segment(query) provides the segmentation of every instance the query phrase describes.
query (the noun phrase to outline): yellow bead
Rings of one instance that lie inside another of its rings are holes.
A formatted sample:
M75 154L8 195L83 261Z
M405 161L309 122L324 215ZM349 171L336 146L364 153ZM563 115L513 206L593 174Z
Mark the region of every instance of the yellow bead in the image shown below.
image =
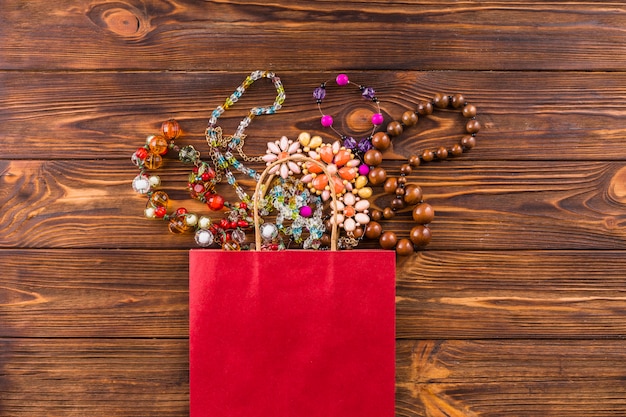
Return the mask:
M358 189L360 189L364 187L368 183L368 179L367 176L362 175L358 177L357 178L355 182L355 187Z
M358 190L357 194L358 192L359 197L366 199L370 198L373 194L373 190L369 187L364 187L359 189Z

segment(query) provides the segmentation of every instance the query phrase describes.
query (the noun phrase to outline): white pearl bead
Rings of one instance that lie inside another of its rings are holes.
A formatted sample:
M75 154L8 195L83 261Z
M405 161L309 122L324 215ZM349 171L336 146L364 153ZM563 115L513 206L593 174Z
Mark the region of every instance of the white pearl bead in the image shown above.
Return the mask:
M149 181L151 185L151 186L155 187L160 185L161 183L160 177L156 175L153 175L149 177Z
M189 226L194 226L197 224L198 220L198 218L196 214L190 213L191 214L187 214L185 218L185 223Z
M144 213L147 218L154 218L155 216L155 208L151 207L149 207L145 209Z
M205 229L210 227L212 223L211 219L205 216L202 216L198 221L198 226L203 229Z

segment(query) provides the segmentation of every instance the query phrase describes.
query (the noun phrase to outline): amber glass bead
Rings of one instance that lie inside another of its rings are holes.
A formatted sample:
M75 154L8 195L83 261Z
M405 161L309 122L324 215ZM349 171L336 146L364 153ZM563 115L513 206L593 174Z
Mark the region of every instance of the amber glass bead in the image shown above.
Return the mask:
M363 160L366 165L373 166L377 166L381 164L383 160L383 156L381 152L377 149L369 149L363 156Z
M168 141L163 136L157 135L153 135L148 137L147 143L149 148L151 152L162 155L168 152Z
M161 167L163 163L163 159L162 156L157 153L149 152L144 162L147 169L154 170L155 170Z
M403 132L403 127L401 123L397 121L392 121L387 125L387 129L386 129L389 136L398 136L402 134Z
M462 107L465 103L465 99L463 95L461 94L456 94L452 96L451 104L453 108L458 108Z
M414 168L419 166L421 162L419 156L415 155L411 155L408 159L409 164Z
M385 193L388 194L394 194L396 189L398 188L398 181L396 177L389 177L385 182L383 188Z
M426 149L428 150L424 150L421 155L421 159L425 161L426 162L430 162L434 160L435 155L433 151Z
M177 234L183 233L193 228L193 227L188 225L186 221L186 214L179 214L181 215L176 215L170 218L168 227L171 232Z
M448 151L445 147L441 147L437 149L436 154L437 158L441 160L446 159L448 156Z
M369 239L378 239L382 233L382 226L376 221L371 221L366 225L365 230L365 237Z
M409 205L413 205L419 203L422 199L422 188L415 184L410 184L405 187L404 201Z
M388 207L387 207L383 209L383 217L386 219L390 219L394 217L395 215L395 213L392 208Z
M418 116L415 112L411 111L406 111L402 114L401 119L401 123L408 127L416 125L418 122Z
M396 245L396 253L401 256L406 256L411 255L414 251L414 247L412 243L409 239L403 238L399 240L398 241Z
M449 97L450 96L439 93L437 93L433 98L433 105L438 108L444 108L448 107L449 103Z
M379 243L382 248L385 249L393 249L396 245L397 241L397 237L395 233L394 232L386 231L388 232L383 232L379 239Z
M466 124L466 131L469 133L476 133L480 130L481 126L477 119L470 119Z
M462 112L463 116L467 118L471 118L476 116L477 112L476 106L469 104L465 106L464 105Z
M389 135L388 135L384 132L378 132L372 136L371 142L374 147L379 150L382 151L386 150L390 145L391 141Z
M162 123L161 130L163 134L166 139L171 140L176 139L180 135L181 131L180 126L176 120L171 119Z
M470 149L474 147L476 143L476 140L474 136L468 135L466 136L464 136L461 140L461 145L466 149Z
M163 191L156 191L150 196L149 200L149 204L153 207L167 207L169 199L169 196Z
M463 149L462 145L457 143L452 146L450 151L453 156L459 156L463 153Z
M425 101L423 101L418 104L416 111L419 115L424 115L422 116L431 115L433 112L433 107L432 103Z
M431 240L431 232L429 228L425 226L421 225L417 225L411 229L410 234L410 239L413 243L415 245L419 247L426 246Z
M434 214L435 216L434 210L430 204L426 203L421 203L416 206L413 210L412 214L413 220L417 223L422 224L426 224L430 223L434 218Z
M384 169L380 167L376 167L369 172L368 177L372 185L378 185L382 184L386 181L387 177L387 173Z

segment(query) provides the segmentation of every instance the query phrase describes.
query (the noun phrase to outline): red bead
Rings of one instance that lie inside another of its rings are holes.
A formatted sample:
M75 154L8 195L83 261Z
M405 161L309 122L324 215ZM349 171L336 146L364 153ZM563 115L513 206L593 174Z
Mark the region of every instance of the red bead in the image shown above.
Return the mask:
M249 227L249 223L248 222L243 220L239 220L237 223L237 226L241 228L245 228Z
M227 218L224 218L220 220L220 224L219 224L222 229L227 229L230 223Z
M181 207L176 210L176 215L183 215L188 213L188 210L186 208L182 207Z
M217 194L213 194L207 201L207 204L210 209L216 211L221 210L224 206L225 202L223 197Z
M240 202L239 204L239 208L245 210L247 210L248 206L247 203L243 202Z
M167 211L166 207L160 206L155 209L155 216L158 218L162 218L166 215Z
M148 153L147 149L143 148L139 148L135 153L135 154L138 159L145 160L148 154Z

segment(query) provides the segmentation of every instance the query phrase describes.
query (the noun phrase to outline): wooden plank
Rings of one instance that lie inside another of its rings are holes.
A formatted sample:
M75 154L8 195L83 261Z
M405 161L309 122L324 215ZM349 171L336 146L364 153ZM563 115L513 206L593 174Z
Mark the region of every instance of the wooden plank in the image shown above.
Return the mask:
M626 162L586 162L496 161L475 162L458 160L424 165L409 177L411 182L422 186L425 200L434 207L436 214L432 224L433 239L427 249L487 249L491 250L558 249L626 249L626 230L623 226L626 219ZM7 208L0 214L0 248L194 248L193 235L170 235L163 220L147 220L143 214L147 198L134 192L130 185L137 171L129 159L119 160L0 161L0 205ZM204 205L191 199L186 191L189 168L176 161L159 171L164 189L171 196L170 211L182 206L191 211L219 220L224 215L211 212ZM394 219L382 222L385 228L407 235L413 224L410 210L400 210ZM377 188L374 204L381 207L389 204L390 197ZM217 189L229 199L235 198L233 188L225 184ZM254 185L251 180L242 179L242 184L251 193ZM389 167L390 174L398 175L398 166L397 162Z
M245 70L231 73L147 73L143 72L101 73L36 73L10 72L0 73L3 94L0 98L0 122L3 127L0 159L90 159L121 158L127 160L135 149L144 143L146 136L157 132L162 122L174 116L181 122L184 134L179 143L194 143L202 150L206 149L204 133L210 113L227 98L249 73ZM460 92L478 108L482 129L478 135L478 146L464 159L535 160L626 160L623 138L626 131L626 73L555 72L368 72L349 72L354 81L376 88L386 123L399 117L405 110L414 109L420 100L430 99L438 92L449 94ZM319 122L319 112L311 95L312 89L337 73L285 72L278 72L288 94L283 108L276 115L257 117L247 130L246 151L252 155L264 154L267 142L285 135L295 139L302 130L320 134L328 141L337 139L332 132L323 129ZM425 118L394 141L394 152L388 152L387 158L395 158L425 149L455 144L464 132L464 121L457 111L438 111L431 117ZM338 129L352 132L364 110L373 110L356 95L330 87L323 109L334 116ZM237 105L220 117L220 124L226 132L233 132L252 106L271 105L276 94L269 81L254 83Z
M514 414L519 416L556 415L565 413L569 416L621 416L626 410L623 363L626 359L622 341L616 340L547 341L501 340L449 341L422 340L397 343L396 361L396 416L493 416ZM54 415L73 416L124 416L153 415L180 416L188 413L188 340L114 339L62 339L0 339L0 411L3 415L37 417Z
M399 339L483 339L488 338L567 339L620 338L626 331L626 298L622 295L626 260L623 251L542 251L427 251L413 258L399 258L397 270L397 307L396 334ZM35 337L46 338L69 337L149 337L184 338L188 333L188 253L183 250L5 250L0 251L2 274L0 278L0 314L2 318L0 337Z
M626 24L626 9L623 3L614 1L594 2L569 1L565 3L537 2L526 4L493 1L485 2L428 2L381 3L365 1L323 2L290 1L255 4L241 1L199 2L192 1L164 2L96 2L82 4L67 0L53 2L9 0L4 2L0 33L3 44L2 68L35 70L68 69L215 70L242 70L270 65L275 69L307 70L314 68L321 70L344 68L449 70L454 69L487 70L623 70L626 66L626 49L623 28Z

